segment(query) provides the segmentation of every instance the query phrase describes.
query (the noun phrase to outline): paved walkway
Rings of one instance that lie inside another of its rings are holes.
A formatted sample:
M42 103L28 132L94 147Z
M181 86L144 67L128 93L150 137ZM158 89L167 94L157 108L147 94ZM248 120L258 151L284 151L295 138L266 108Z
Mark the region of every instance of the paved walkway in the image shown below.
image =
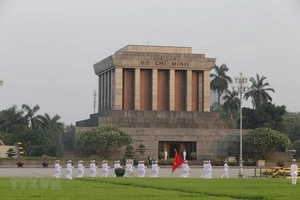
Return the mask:
M54 172L54 168L52 167L44 168L36 166L28 166L20 168L13 166L6 166L0 165L0 177L52 177ZM181 170L179 167L172 175L171 167L161 167L159 173L159 177L164 177L173 178L180 177ZM203 173L203 169L199 167L195 167L191 166L191 172L189 178L200 178ZM252 178L254 175L254 167L247 167L243 168L244 178ZM212 172L213 178L220 178L223 173L223 167L215 167ZM232 167L229 171L229 178L238 178L239 171L239 167ZM146 177L149 177L151 174L151 168L146 168ZM114 177L114 169L109 169L109 177ZM62 168L62 174L61 178L66 177L66 168ZM73 177L76 177L77 173L77 169L75 167L73 170ZM97 169L97 177L101 177L101 169ZM89 176L89 167L85 171L85 176ZM257 169L257 176L259 176L260 169ZM136 177L136 167L134 171Z

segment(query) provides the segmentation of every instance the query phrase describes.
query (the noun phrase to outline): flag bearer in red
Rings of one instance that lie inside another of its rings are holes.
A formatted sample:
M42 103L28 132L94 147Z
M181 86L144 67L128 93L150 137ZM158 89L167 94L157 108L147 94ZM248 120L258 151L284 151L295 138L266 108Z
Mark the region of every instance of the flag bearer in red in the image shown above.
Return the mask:
M183 160L179 154L178 155L177 151L175 151L175 156L172 169L172 173L179 167L182 165L183 161Z

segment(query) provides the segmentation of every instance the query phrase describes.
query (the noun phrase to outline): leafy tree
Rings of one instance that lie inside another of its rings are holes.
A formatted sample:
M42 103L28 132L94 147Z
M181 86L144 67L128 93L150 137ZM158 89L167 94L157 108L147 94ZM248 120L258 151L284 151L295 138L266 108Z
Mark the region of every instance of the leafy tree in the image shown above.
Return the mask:
M278 131L270 129L271 128L262 127L261 128L257 128L248 132L248 133L243 136L243 144L252 146L259 157L263 159L268 159L271 154L280 148L285 147L290 144L290 141L288 137Z
M232 83L232 79L228 76L226 74L229 70L225 64L222 64L220 67L216 65L215 66L213 69L214 69L215 73L211 73L210 76L212 79L210 83L210 86L213 91L217 90L218 94L218 112L220 112L221 106L221 101L220 103L221 96L224 91L224 90L228 89L229 82L230 83Z
M7 150L9 151L6 152L7 157L10 158L14 156L16 156L16 152L11 148Z
M105 158L108 158L111 153L115 151L119 148L123 146L131 144L133 141L131 136L120 129L114 126L110 125L103 125L105 126L100 126L96 128L93 128L84 132L79 135L78 142L79 144L84 146L91 150L96 151L97 155L101 156Z
M17 108L17 106L12 106L11 108L4 110L3 109L0 113L0 131L2 132L11 133L15 133L19 132L27 127L27 123L25 118L23 116L23 111L19 111Z
M250 96L252 99L253 107L256 109L260 108L261 105L268 102L272 102L272 98L269 94L268 92L270 91L275 93L275 90L272 88L265 88L270 85L269 84L268 82L266 83L263 82L267 79L266 78L265 76L260 77L257 73L255 80L252 76L250 79L250 82L252 82L252 85L249 91L244 94L244 97L247 101Z
M14 139L14 141L17 141L22 143L24 147L24 151L26 156L40 156L48 153L48 149L50 145L51 147L52 142L48 137L47 139L45 132L40 130L31 129L27 129L27 130L15 135L13 135Z
M0 131L0 140L6 145L13 145L12 134L6 133L1 133Z
M236 114L238 111L240 107L240 100L237 92L233 90L232 92L228 90L226 90L226 94L223 98L224 102L223 108L229 113L230 117L230 119L234 119Z
M60 116L56 114L52 119L51 116L49 114L45 113L44 116L40 115L39 115L36 117L39 123L40 127L42 127L44 129L56 129L62 132L64 127L64 124L58 121L62 118Z
M40 109L39 105L36 105L32 108L29 106L25 104L22 104L22 108L26 113L25 117L28 121L31 128L33 129L35 128L37 123L37 119L35 115L38 111Z
M292 146L293 146L293 147L296 151L295 157L298 159L299 157L300 159L300 139L299 139L295 141Z
M281 132L284 132L284 119L283 117L286 112L286 110L285 106L277 106L269 102L262 105L258 110L249 108L243 108L242 115L243 113L243 128L248 129L254 129L260 127L268 127L272 129L277 130ZM239 127L239 124L236 125Z
M127 159L132 158L134 157L134 149L132 145L127 145L124 153L124 158L129 158Z
M298 117L289 117L285 116L284 119L284 130L283 132L289 137L292 142L297 140L300 139L300 116Z

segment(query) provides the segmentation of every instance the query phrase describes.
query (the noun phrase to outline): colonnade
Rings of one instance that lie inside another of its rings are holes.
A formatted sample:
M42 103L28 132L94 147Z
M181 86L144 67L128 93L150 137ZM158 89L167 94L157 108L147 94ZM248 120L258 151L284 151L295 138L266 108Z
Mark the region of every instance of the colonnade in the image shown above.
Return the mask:
M126 68L117 67L99 75L98 110L100 112L104 112L110 110L155 110L160 111L164 110L171 111L210 111L210 71L200 70L186 70L164 69Z

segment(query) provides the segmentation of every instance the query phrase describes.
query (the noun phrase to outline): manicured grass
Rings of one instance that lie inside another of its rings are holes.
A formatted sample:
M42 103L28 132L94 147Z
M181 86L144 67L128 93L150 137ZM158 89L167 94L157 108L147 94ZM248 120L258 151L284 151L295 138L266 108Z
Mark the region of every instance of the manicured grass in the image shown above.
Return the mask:
M165 199L176 200L205 199L229 200L230 199L266 199L283 200L298 199L300 190L299 183L293 186L290 179L266 179L262 178L254 179L198 179L192 178L188 179L176 178L158 178L154 179L148 178L85 178L69 180L63 179L41 178L0 178L0 197L5 200L22 199L22 200L37 199L53 199L57 200L64 199L70 199L74 200L81 199L87 200L92 199L119 200L117 199L128 200L140 200Z

